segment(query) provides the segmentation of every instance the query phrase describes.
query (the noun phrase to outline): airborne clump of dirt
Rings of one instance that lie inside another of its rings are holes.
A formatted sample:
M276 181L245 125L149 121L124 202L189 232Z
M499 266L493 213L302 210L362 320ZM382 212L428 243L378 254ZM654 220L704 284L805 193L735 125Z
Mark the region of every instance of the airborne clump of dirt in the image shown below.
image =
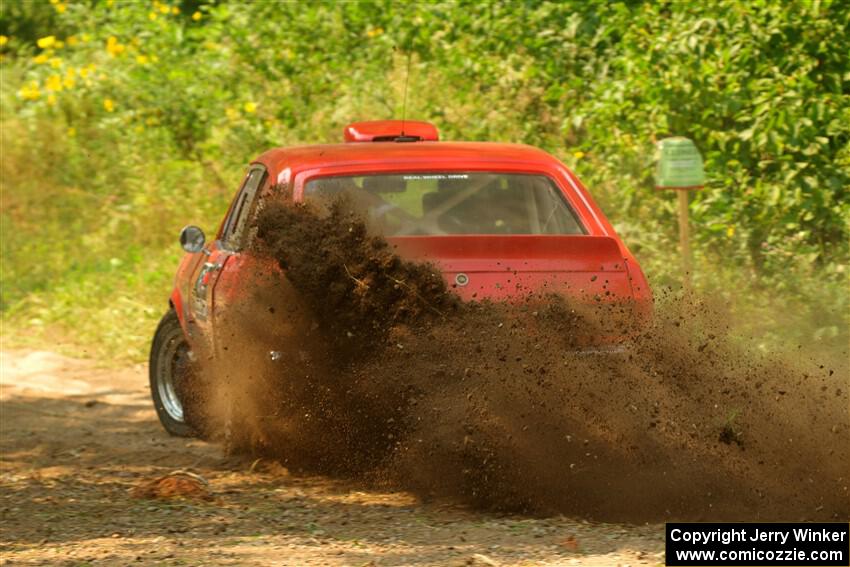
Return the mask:
M251 292L223 324L230 332L225 347L232 354L207 369L217 397L231 401L212 405L211 427L228 431L234 448L276 458L291 470L328 473L413 491L425 498L448 497L488 509L541 513L561 513L605 521L720 520L846 520L850 515L850 404L846 372L759 354L727 335L723 315L705 302L672 298L659 303L654 321L623 354L593 355L575 351L575 337L594 325L592 312L579 315L566 299L536 296L518 304L462 303L449 293L436 268L399 259L383 239L370 235L364 223L339 202L322 214L303 204L269 204L257 221L258 250L287 273L259 270Z
M350 212L346 202L339 199L331 204L327 215L320 215L306 206L293 206L286 203L271 203L261 215L258 224L259 252L274 258L320 322L336 358L348 357L361 358L384 346L387 337L397 325L428 323L435 315L442 316L458 307L459 301L447 293L445 282L437 269L429 265L406 262L393 253L385 239L368 234L366 225Z

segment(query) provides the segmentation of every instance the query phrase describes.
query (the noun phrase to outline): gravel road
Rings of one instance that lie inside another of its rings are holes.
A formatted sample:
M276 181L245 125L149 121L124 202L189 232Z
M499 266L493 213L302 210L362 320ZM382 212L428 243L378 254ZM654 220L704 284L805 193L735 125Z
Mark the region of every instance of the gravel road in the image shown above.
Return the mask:
M538 518L480 513L446 502L422 502L407 493L385 493L331 479L293 475L275 463L228 456L215 444L169 437L159 426L149 399L144 365L115 370L48 352L3 351L0 378L0 515L0 564L7 565L527 565L663 565L663 525L632 526L592 523L564 517ZM131 496L133 487L176 470L188 470L209 480L212 501L138 499Z

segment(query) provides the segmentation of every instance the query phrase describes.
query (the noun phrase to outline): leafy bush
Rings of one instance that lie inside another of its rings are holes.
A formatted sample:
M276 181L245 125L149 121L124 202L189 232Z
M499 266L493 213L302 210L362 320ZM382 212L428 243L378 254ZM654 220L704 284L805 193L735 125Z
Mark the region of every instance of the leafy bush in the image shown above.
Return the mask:
M224 210L248 160L270 146L339 139L342 126L351 120L400 117L409 64L408 116L435 121L446 139L487 139L533 143L559 156L583 178L658 286L679 282L674 196L653 189L653 142L672 134L692 137L704 154L710 182L691 198L698 288L736 303L747 331L765 333L764 345L777 345L777 335L846 346L850 305L847 288L850 230L850 51L847 40L850 15L846 2L798 2L791 6L767 2L473 2L398 4L390 0L343 3L76 2L53 0L49 3L4 3L0 9L2 74L2 314L13 330L38 337L64 323L73 338L122 358L141 359L150 332L164 306L178 251L173 241L180 226L193 221L211 230Z

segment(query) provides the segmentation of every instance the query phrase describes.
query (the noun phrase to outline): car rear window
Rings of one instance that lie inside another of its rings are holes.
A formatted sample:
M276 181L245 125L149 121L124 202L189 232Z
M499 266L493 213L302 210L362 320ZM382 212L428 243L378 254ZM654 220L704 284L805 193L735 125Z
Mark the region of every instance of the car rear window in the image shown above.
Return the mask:
M586 233L577 216L559 189L551 179L543 175L509 174L495 172L445 173L416 173L324 177L311 179L305 186L305 199L324 206L334 199L344 199L367 219L373 227L386 236L418 235L497 234L573 235Z

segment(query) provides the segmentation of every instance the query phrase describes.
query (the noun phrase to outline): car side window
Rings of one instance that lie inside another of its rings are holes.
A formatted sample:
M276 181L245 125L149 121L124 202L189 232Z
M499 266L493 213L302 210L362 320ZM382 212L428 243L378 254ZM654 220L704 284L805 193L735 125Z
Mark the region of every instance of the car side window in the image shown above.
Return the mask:
M234 204L223 231L221 240L225 247L231 250L236 250L240 249L249 216L255 202L257 195L267 176L265 168L257 167L250 170Z

